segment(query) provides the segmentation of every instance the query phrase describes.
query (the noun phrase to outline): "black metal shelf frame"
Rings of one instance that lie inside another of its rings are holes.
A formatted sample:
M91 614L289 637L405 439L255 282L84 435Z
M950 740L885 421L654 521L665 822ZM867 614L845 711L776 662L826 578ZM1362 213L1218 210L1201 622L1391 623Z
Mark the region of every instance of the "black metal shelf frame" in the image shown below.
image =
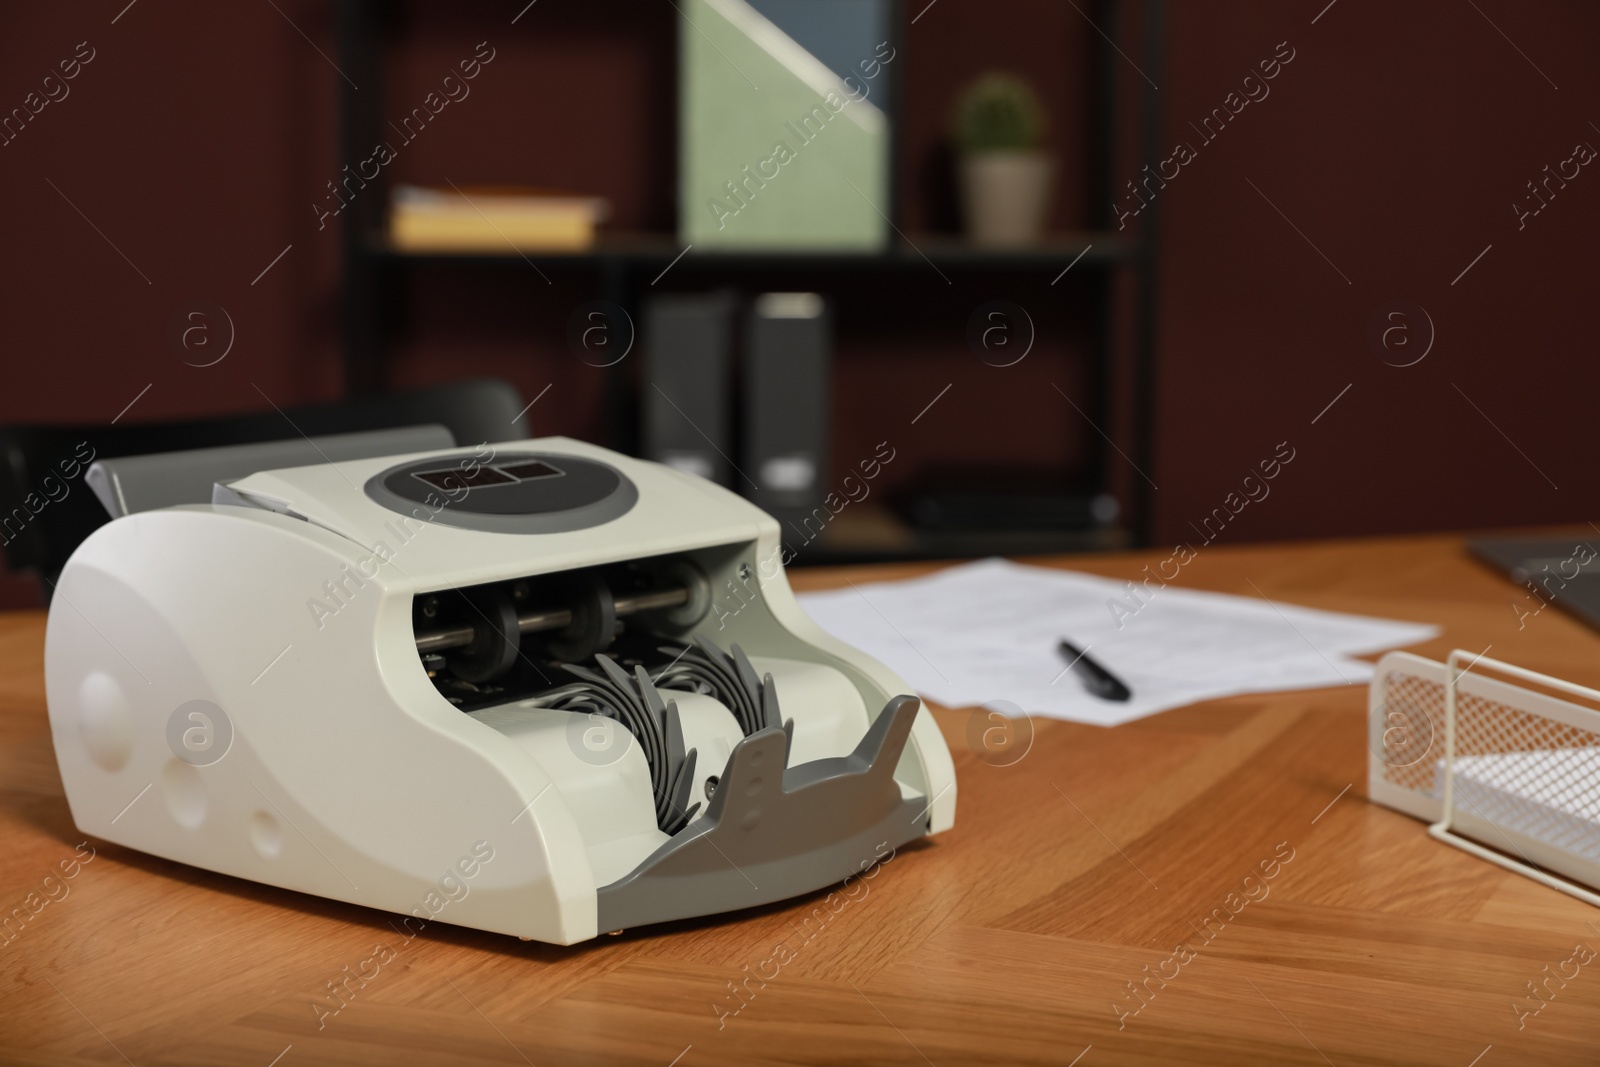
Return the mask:
M1121 375L1130 390L1132 479L1132 529L1136 543L1149 543L1154 442L1158 203L1150 201L1131 230L1112 230L1116 180L1129 154L1119 146L1117 131L1128 126L1120 104L1130 50L1139 53L1139 72L1158 77L1164 68L1166 23L1165 0L1139 0L1138 45L1127 39L1128 9L1136 0L1106 0L1091 10L1100 41L1096 54L1089 157L1099 161L1090 176L1090 200L1101 207L1096 231L1055 235L1040 246L1022 249L987 249L942 235L914 235L879 253L697 251L678 262L673 271L713 279L731 279L747 271L814 273L902 272L936 265L942 269L1002 274L1076 267L1076 284L1088 286L1093 309L1091 387L1090 465L1108 485L1110 453L1100 432L1117 403L1115 272L1130 272L1133 288L1131 363ZM382 391L386 383L386 351L395 314L395 294L405 272L414 269L533 267L583 271L595 279L596 295L634 312L635 294L683 251L672 234L604 235L596 248L579 253L417 254L390 249L383 234L387 195L382 176L373 191L353 201L342 214L342 327L346 392L353 397ZM384 45L392 16L382 0L337 0L340 65L364 90L341 84L340 161L354 164L382 137ZM1134 112L1135 154L1140 164L1161 159L1161 115L1156 88L1145 77ZM608 377L610 445L627 449L632 437L629 384L621 372ZM898 174L902 123L891 122L896 137L890 174ZM902 48L905 20L897 10L897 46Z

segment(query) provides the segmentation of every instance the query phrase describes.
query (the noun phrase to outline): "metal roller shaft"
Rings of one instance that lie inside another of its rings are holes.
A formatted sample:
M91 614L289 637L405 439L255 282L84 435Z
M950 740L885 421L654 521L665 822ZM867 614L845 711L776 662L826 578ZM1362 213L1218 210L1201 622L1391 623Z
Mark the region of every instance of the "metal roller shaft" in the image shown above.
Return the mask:
M692 593L685 585L670 588L618 597L613 602L616 616L621 617L644 611L673 607L687 603ZM471 644L475 634L473 626L461 626L455 628L419 633L416 637L416 649L422 653L438 652ZM518 613L518 628L521 633L526 633L561 629L571 623L573 616L569 608L537 609Z

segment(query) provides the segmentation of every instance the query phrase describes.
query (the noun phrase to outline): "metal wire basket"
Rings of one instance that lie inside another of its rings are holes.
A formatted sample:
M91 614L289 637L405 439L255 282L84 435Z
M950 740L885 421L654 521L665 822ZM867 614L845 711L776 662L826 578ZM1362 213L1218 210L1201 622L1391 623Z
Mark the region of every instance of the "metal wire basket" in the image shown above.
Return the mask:
M1380 660L1369 693L1369 797L1376 802L1428 821L1431 836L1600 907L1600 878L1600 710L1483 674L1484 670L1599 704L1600 691L1458 649L1443 664L1407 653L1391 653Z

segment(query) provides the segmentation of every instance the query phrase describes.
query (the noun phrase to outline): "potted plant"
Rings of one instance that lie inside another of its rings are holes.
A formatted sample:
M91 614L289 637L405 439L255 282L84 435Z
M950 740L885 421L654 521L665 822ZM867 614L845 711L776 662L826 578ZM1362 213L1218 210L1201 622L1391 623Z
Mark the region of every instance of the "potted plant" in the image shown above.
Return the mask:
M956 109L955 134L959 152L959 180L968 235L975 243L987 245L1023 245L1037 242L1043 232L1053 174L1053 161L1040 149L1047 118L1033 90L1018 77L1002 73L989 73L969 85L961 94Z

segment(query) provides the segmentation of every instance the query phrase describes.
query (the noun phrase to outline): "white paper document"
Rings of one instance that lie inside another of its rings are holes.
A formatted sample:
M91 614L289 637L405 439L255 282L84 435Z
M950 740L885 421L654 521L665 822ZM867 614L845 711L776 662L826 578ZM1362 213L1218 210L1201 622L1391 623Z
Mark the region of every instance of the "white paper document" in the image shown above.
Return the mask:
M925 697L949 707L1012 704L1031 714L1110 726L1197 701L1245 693L1366 683L1372 666L1351 657L1429 640L1440 632L1437 626L1315 610L1264 599L1134 583L1134 597L1124 581L991 559L956 566L914 580L850 585L838 590L800 595L802 608L826 631L882 660ZM1132 689L1128 702L1105 701L1088 693L1057 648L1062 638L1071 642Z

